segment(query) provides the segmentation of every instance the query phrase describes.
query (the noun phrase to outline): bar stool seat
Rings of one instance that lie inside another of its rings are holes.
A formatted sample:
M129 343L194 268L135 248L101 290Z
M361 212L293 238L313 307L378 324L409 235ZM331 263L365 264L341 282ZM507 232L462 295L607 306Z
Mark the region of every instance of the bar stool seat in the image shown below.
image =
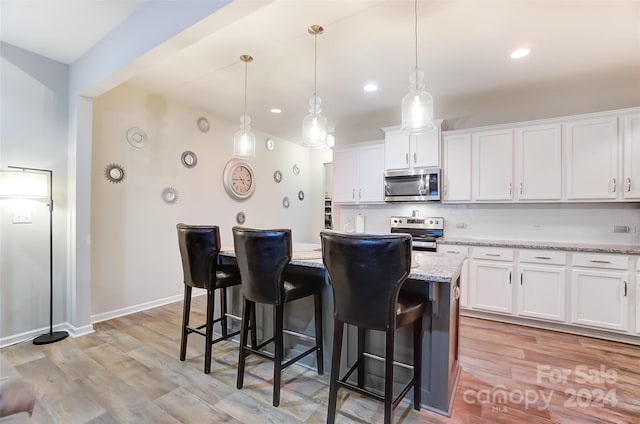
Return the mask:
M292 255L291 229L264 230L234 227L233 232L236 257L242 280L241 289L243 300L243 324L241 330L237 382L237 388L241 389L243 384L246 359L251 353L274 361L273 406L278 407L280 400L281 378L282 370L312 353L316 353L317 369L318 374L323 375L322 328L322 291L325 281L317 278L308 278L293 272L286 272ZM298 334L284 329L284 304L309 296L314 296L315 342L313 346L290 360L284 361L284 347L283 338L284 332L311 340L310 336ZM248 327L244 324L249 310L254 309L256 303L269 304L274 306L273 323L274 330L273 337L254 347L246 346ZM274 342L274 354L268 353L261 349L271 342Z
M221 341L229 339L239 334L239 330L229 334L226 294L226 289L240 284L240 274L235 266L217 264L221 244L218 226L198 225L189 225L180 223L176 225L183 270L184 295L182 329L180 355L180 360L184 361L186 357L187 341L188 336L193 333L199 334L205 337L205 355L204 372L210 374L212 349L212 345ZM197 326L189 326L190 316L192 291L193 287L207 290L207 306L205 323ZM214 319L214 309L215 303L214 292L220 288L220 299L221 309L220 318ZM213 341L213 330L214 324L220 322L222 336Z
M424 301L399 291L410 273L411 259L411 236L407 234L375 235L341 233L327 230L321 232L323 262L327 270L334 298L334 334L327 422L331 424L335 422L338 388L344 388L384 402L384 424L391 424L393 410L413 387L413 407L420 411L421 397L422 350L422 319L426 306ZM394 345L395 329L409 325L413 328L413 377L393 400L393 387ZM384 395L365 388L365 336L367 329L385 332L384 383ZM340 371L344 324L357 326L357 359L344 376L340 378ZM357 370L357 384L348 382L349 377Z

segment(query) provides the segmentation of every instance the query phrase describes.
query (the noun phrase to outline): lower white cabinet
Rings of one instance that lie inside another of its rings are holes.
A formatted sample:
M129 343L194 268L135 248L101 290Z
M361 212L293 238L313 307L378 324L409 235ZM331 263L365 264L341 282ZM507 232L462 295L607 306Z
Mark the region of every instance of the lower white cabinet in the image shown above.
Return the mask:
M463 263L463 264L460 276L460 306L464 308L469 307L469 286L468 282L469 280L468 273L469 253L469 249L467 246L451 245L438 245L438 253L455 254L464 254L467 258Z
M629 286L628 282L629 273L624 271L614 271L601 269L573 268L572 273L572 323L594 327L624 331L628 331L629 321L628 307L629 303Z
M474 309L509 314L513 312L513 251L503 249L481 248L473 248L470 276L472 282L470 293L470 307Z
M517 313L522 316L557 321L565 321L565 316L566 268L563 266L551 266L528 264L519 264L518 308Z
M636 305L635 309L636 319L636 323L635 330L636 328L636 333L640 334L640 272L636 274ZM638 266L640 269L640 259L638 262Z

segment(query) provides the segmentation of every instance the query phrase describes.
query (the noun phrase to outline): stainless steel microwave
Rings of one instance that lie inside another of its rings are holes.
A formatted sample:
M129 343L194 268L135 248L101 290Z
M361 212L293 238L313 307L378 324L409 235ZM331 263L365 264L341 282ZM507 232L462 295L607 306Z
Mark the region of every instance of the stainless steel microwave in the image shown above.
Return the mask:
M419 169L396 171L387 171L384 178L385 202L409 202L432 201L437 201L441 199L441 185L440 180L441 172L440 168L417 168Z

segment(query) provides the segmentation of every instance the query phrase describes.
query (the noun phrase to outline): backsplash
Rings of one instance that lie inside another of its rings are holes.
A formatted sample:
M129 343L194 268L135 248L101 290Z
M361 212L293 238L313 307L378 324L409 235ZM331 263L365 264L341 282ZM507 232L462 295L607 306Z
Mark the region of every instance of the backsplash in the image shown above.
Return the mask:
M445 226L444 233L446 238L472 238L496 240L517 240L636 245L640 244L640 205L636 203L580 204L483 204L448 205L440 203L402 203L356 206L334 205L334 229L341 231L354 231L356 213L364 214L365 232L389 232L389 217L394 215L409 216L416 209L421 216L441 216L445 218ZM613 226L628 226L631 231L627 233L614 233Z

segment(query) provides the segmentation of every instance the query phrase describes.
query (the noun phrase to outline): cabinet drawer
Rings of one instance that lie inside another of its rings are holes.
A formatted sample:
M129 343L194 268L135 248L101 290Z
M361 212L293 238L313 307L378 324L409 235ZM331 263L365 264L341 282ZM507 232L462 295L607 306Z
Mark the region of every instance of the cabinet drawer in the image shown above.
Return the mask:
M565 252L561 252L544 250L531 250L527 249L525 250L520 250L519 257L520 262L547 264L565 265L567 256Z
M488 247L474 247L472 250L472 257L476 259L482 259L504 261L513 261L514 253L513 249L509 249Z
M573 266L596 268L619 269L629 269L629 256L592 254L573 254Z
M469 248L468 246L452 245L438 245L438 252L441 253L452 253L463 254L468 257Z

